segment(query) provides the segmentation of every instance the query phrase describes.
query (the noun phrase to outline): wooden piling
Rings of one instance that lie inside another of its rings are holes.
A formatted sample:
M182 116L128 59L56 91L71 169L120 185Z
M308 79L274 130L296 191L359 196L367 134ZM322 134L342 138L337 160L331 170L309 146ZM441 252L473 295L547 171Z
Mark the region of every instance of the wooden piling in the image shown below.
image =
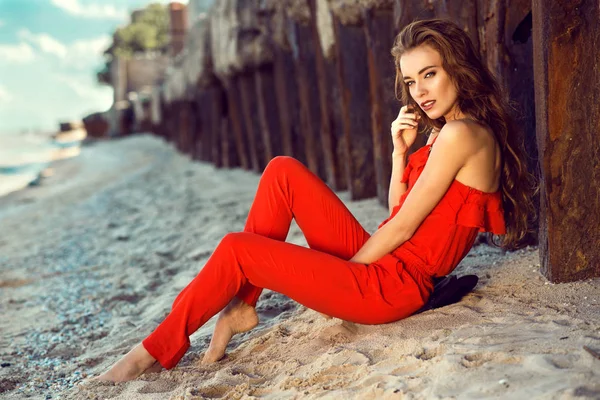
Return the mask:
M306 0L294 0L294 7L289 8L286 28L295 63L295 68L299 98L299 102L301 129L301 136L304 140L304 146L308 168L322 179L327 181L327 175L325 167L322 145L320 141L321 113L319 99L318 81L315 60L316 47L310 25L310 12Z
M240 96L243 119L245 126L245 130L249 147L251 167L254 171L260 173L266 165L265 150L262 139L258 113L258 109L256 97L256 83L254 78L254 74L250 71L246 71L238 75L238 92Z
M320 139L323 151L324 165L326 173L326 182L333 190L343 190L347 188L345 171L346 155L340 141L343 137L343 132L339 105L341 98L336 75L336 63L334 47L334 35L331 14L326 0L308 0L310 11L310 24L316 49L315 54L315 65L317 74L320 104L321 123L320 130Z
M238 81L237 77L232 77L231 80L224 82L225 91L227 100L229 122L228 124L233 134L234 141L241 167L244 169L248 170L252 168L248 142L242 109L240 96L238 88Z
M307 165L306 151L302 134L297 81L295 77L294 59L290 50L286 49L276 49L274 56L274 80L276 97L279 107L279 112L280 128L283 154L292 156Z
M264 158L265 166L273 157L283 154L283 148L282 137L279 132L281 125L279 114L279 107L275 90L274 68L273 64L265 64L255 69L256 94L260 131L264 149Z
M597 1L559 2L548 0L534 0L532 13L536 115L536 129L542 178L541 183L540 225L539 243L542 273L553 282L563 282L600 277L600 189L596 183L600 181L600 107L600 70L598 66L598 49L600 45L600 36L597 17L600 13L600 5Z
M338 64L338 76L342 93L342 112L348 157L347 172L348 189L353 200L375 197L377 192L373 152L373 142L371 116L370 88L368 62L368 54L361 7L346 4L333 12L334 29Z
M392 122L396 117L401 106L400 102L395 99L395 68L393 58L390 53L394 40L394 14L391 2L364 11L365 29L368 53L368 63L371 93L372 115L373 153L377 189L377 196L381 204L387 207L389 187L392 165L391 155L393 148L390 133L390 127Z

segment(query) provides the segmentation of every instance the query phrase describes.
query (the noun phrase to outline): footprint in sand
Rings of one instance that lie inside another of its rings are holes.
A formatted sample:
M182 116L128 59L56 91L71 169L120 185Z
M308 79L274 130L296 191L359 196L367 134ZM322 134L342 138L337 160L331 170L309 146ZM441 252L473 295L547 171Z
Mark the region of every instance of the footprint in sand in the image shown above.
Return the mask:
M554 355L548 355L544 357L544 360L551 366L557 369L567 369L574 368L576 364L580 357L578 355L572 354L564 355L556 354Z
M478 367L493 359L494 358L492 354L484 353L476 353L472 354L468 354L464 356L460 362L461 365L466 368L473 368Z
M425 361L431 360L432 359L443 354L443 347L441 346L436 346L438 347L427 348L423 348L414 353L415 358Z

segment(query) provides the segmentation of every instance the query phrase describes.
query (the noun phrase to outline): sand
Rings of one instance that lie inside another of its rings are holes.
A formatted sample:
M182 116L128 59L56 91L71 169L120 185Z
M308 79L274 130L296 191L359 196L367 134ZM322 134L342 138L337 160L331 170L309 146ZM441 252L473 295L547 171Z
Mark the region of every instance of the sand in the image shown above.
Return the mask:
M233 339L225 359L206 367L199 363L210 339L214 319L192 336L192 347L175 370L144 375L133 382L117 384L86 382L86 378L102 372L146 336L167 313L176 294L197 274L223 235L242 229L260 176L244 170L217 170L211 165L191 161L157 138L138 136L84 146L80 156L54 164L54 174L40 185L0 198L0 331L0 398L128 399L294 398L369 399L543 399L600 398L600 279L566 284L551 284L540 274L538 248L529 248L508 254L486 245L475 246L454 273L461 275L473 272L481 278L475 290L456 304L423 313L391 324L372 326L351 324L335 319L328 320L278 293L266 291L259 301L258 310L261 321L257 329ZM377 200L349 201L347 192L338 193L368 231L373 232L387 214ZM287 241L306 246L299 229L293 226Z

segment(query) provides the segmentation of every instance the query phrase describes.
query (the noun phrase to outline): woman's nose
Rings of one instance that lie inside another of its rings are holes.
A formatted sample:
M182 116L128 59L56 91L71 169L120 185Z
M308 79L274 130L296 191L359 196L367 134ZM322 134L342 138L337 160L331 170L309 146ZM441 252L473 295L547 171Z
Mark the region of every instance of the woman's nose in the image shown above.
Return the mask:
M422 83L415 83L415 90L418 98L419 97L424 96L427 92L425 85Z

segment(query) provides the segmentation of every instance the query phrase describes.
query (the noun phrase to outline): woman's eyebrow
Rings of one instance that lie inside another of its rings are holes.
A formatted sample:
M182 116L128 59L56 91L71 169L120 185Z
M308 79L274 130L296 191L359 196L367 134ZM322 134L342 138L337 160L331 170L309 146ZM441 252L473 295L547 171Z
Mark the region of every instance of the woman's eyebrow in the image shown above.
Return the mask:
M418 72L418 76L419 75L425 71L426 70L430 68L432 68L436 66L433 65L425 67ZM411 77L407 76L403 76L403 80L405 80Z

